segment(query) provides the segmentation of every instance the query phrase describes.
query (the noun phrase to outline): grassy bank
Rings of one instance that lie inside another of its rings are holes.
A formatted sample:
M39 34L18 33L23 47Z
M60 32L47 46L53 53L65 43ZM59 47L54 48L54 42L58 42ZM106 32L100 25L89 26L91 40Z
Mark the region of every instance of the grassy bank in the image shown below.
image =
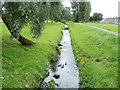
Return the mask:
M23 87L32 88L37 87L41 84L40 83L48 71L48 66L50 61L53 60L57 60L57 56L55 48L60 41L61 39L61 32L63 28L63 24L59 23L46 23L45 26L44 31L43 29L41 38L38 39L32 38L32 35L30 35L29 30L30 26L29 25L24 27L23 30L22 34L29 39L39 43L33 46L24 46L22 45L17 41L13 38L11 38L10 34L5 26L6 25L2 25L2 78L1 76L3 88L25 88Z
M84 23L86 24L94 26L105 29L115 32L118 32L118 25L112 24L100 23Z
M88 26L85 26L77 24L70 22L69 21L68 25L70 29L71 33L72 44L75 56L76 56L76 60L78 65L80 74L81 82L80 88L86 88L84 87L95 88L117 88L118 86L118 37L114 35L112 35L106 32L100 31L96 29L92 28Z

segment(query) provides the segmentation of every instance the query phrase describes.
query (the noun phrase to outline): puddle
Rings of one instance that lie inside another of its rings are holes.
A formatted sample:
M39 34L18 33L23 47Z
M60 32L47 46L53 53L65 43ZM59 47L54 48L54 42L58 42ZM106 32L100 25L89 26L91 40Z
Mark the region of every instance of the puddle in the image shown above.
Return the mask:
M79 88L79 73L76 63L72 48L71 43L70 34L70 30L69 32L68 27L69 26L65 25L65 30L63 30L63 36L61 41L59 45L61 47L60 51L59 60L56 62L52 63L49 67L49 74L44 80L41 85L41 88L45 88L46 83L51 82L49 81L54 80L56 84L56 88Z

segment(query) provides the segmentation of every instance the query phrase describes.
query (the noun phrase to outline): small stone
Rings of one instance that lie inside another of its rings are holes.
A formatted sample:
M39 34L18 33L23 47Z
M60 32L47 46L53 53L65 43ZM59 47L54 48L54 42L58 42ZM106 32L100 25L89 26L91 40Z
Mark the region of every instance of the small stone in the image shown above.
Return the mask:
M59 43L58 46L63 46L63 45Z
M64 68L64 64L63 66L60 67L63 68Z
M62 65L60 64L57 66L60 67Z
M58 88L59 84L55 83Z
M67 62L64 64L67 65Z
M53 77L56 79L59 79L60 77L60 75L56 75L56 73Z

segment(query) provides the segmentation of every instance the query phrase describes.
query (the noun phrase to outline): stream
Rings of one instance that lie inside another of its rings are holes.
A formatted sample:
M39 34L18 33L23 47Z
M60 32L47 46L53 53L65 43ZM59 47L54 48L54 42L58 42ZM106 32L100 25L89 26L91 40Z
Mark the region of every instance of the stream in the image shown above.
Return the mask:
M70 30L69 30L67 25L65 25L65 30L61 31L63 32L63 36L61 41L59 45L60 49L61 47L60 51L59 60L56 62L52 63L49 67L49 74L43 81L41 85L41 88L45 88L46 84L47 83L51 81L51 80L55 80L54 81L56 85L56 88L79 88L79 74L78 67L77 67L75 59L72 48L70 36Z

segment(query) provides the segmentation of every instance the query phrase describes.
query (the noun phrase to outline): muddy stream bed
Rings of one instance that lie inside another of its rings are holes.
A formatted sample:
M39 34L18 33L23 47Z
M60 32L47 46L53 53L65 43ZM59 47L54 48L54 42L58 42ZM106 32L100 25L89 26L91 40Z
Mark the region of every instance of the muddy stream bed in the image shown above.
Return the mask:
M70 32L67 25L65 25L65 30L62 31L63 33L62 39L59 45L60 49L61 47L60 52L59 59L58 61L53 63L50 65L49 66L49 74L43 81L40 87L43 88L45 88L46 84L47 83L51 81L51 80L55 80L54 81L56 85L56 88L79 88L79 74L78 67L77 67L75 59L72 48L70 36Z

